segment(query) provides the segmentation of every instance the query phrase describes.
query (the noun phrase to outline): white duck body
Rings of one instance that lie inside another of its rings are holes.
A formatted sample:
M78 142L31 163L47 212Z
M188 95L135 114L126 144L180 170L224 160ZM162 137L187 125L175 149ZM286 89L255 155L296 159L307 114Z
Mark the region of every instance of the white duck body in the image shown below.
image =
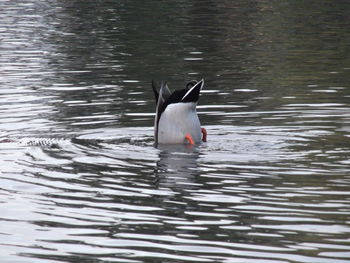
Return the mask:
M204 80L197 81L193 81L186 85L186 89L178 90L171 92L166 84L162 83L158 93L155 83L152 83L152 85L156 100L156 104L155 133L155 144L172 144L197 143L201 142L202 132L199 119L197 113L196 108L200 92L204 84ZM193 85L190 88L189 85Z
M180 103L171 104L167 106L165 110L162 114L159 121L158 128L158 143L165 144L178 144L185 143L185 136L190 133L195 143L201 142L201 136L202 138L200 122L196 111L196 107L197 103L191 102L178 102Z

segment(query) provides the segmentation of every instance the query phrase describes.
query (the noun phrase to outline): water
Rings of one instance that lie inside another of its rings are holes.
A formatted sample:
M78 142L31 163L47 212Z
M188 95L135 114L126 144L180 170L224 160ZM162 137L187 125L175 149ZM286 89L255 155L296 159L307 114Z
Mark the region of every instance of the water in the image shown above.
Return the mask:
M349 4L344 2L246 1L50 1L1 1L0 46L0 253L2 262L315 262L350 262L350 238L350 113ZM167 80L171 88L182 87L187 81L204 77L206 83L198 105L199 118L208 132L208 142L195 147L177 146L153 147L154 100L150 85L152 79Z

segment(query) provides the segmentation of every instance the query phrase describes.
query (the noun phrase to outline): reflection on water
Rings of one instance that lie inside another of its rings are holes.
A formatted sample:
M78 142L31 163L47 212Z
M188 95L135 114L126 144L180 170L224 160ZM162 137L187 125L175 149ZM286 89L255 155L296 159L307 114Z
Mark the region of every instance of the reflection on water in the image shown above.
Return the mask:
M196 182L200 173L197 162L199 157L199 150L195 147L179 145L159 145L158 148L160 150L159 157L160 160L157 163L155 173L159 187L176 187L185 189L194 187L196 186Z
M66 3L51 1L1 1L0 51L0 253L4 262L302 262L329 262L344 263L349 261L350 126L349 97L349 5L345 3L296 3L292 1L178 1L168 2L99 2L71 1ZM201 122L208 132L208 142L194 147L153 145L154 100L150 85L151 79L165 79L174 88L183 86L187 80L203 78L207 81L197 108Z

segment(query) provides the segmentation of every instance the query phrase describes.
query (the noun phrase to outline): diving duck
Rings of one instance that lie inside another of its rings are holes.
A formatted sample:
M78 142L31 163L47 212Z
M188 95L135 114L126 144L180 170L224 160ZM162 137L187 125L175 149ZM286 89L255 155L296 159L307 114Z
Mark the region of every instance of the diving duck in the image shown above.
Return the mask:
M152 81L152 86L156 101L156 113L154 127L155 144L188 144L192 145L200 143L201 141L206 142L207 136L206 128L201 128L200 122L197 113L196 108L200 92L205 83L203 79L199 81L192 81L187 84L185 89L177 90L171 92L167 84L162 82L159 89L154 81Z

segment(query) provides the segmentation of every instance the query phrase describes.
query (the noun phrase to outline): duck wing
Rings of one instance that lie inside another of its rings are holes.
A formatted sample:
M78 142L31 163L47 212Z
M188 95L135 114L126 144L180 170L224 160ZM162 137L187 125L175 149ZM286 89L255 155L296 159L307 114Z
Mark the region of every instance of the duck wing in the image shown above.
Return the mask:
M154 127L155 127L154 132L155 130L155 141L157 145L158 139L158 125L161 113L162 113L164 104L172 94L166 83L164 83L162 82L158 93L157 88L153 80L152 82L152 86L156 100L156 115Z
M193 81L188 83L186 87L187 87L187 90L185 90L185 93L181 99L181 102L193 102L197 103L198 101L200 92L204 85L204 79L201 79L201 80L197 82Z
M152 87L154 94L156 102L156 104L157 104L159 96L159 87L158 89L157 84L153 79L152 82Z

